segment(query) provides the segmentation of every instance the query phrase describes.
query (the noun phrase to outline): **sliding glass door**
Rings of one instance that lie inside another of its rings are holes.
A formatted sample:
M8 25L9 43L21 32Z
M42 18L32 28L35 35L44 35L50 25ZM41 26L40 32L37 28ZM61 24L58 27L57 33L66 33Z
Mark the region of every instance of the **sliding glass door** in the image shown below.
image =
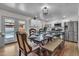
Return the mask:
M15 27L16 29L15 24L15 19L10 17L2 17L2 27L3 31L2 31L4 34L4 44L15 42L16 42L15 35Z
M17 41L15 39L15 20L13 19L6 18L4 19L5 25L4 24L5 28L4 26L5 33L4 31L5 35L5 41L4 39L5 43L9 43Z

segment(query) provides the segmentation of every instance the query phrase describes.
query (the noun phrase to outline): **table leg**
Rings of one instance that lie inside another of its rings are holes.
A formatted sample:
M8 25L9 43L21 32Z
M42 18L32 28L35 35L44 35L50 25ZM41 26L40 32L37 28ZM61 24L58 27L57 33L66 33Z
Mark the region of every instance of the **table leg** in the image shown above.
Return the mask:
M40 51L39 49L40 56L43 56L41 44L39 44L40 48L39 47Z

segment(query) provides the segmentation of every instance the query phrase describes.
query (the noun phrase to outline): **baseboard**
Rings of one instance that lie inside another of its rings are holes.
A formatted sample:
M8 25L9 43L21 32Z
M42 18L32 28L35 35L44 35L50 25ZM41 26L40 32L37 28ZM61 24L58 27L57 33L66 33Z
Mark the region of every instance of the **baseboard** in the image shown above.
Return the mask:
M66 41L75 43L79 43L77 42L67 40L64 41Z
M5 45L16 43L18 42L16 40L15 42L7 43Z

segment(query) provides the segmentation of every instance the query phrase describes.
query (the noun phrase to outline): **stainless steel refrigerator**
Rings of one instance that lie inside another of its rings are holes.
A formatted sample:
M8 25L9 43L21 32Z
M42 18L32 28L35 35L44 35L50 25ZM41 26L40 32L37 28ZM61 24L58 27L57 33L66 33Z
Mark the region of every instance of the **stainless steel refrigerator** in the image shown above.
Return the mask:
M65 33L65 40L74 42L78 42L78 21L68 21L70 22L65 22L64 25L65 29L64 27Z

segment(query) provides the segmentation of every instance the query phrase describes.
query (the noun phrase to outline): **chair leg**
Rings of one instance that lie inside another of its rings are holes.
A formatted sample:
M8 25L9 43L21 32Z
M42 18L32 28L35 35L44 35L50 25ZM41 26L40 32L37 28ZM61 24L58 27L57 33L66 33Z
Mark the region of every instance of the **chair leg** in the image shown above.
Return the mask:
M27 53L24 53L25 56L27 56Z
M19 50L19 56L21 56L21 50Z

